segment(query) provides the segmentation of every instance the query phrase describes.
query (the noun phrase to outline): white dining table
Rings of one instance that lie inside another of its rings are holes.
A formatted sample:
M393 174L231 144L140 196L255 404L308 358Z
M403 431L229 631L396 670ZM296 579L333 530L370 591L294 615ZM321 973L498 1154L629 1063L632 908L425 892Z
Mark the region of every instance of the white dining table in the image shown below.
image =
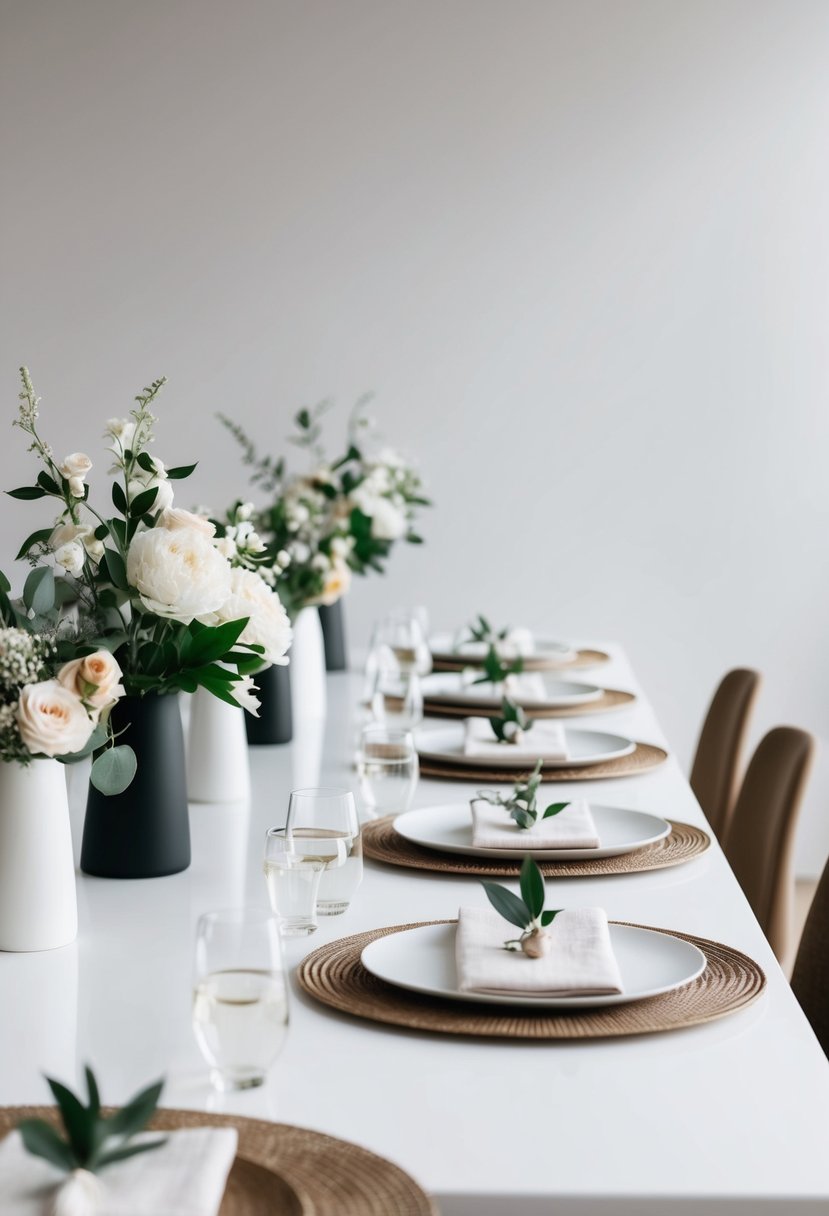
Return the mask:
M403 1166L434 1196L444 1216L632 1216L646 1213L774 1216L829 1211L829 1066L716 842L705 855L679 867L647 873L555 881L555 906L602 905L611 917L711 937L745 951L765 968L768 989L749 1009L706 1025L652 1036L567 1043L493 1041L410 1032L340 1015L304 996L293 981L288 1041L265 1087L236 1094L215 1094L192 1035L190 1013L195 921L203 911L245 903L267 905L261 854L266 827L284 823L290 789L317 784L357 788L353 762L360 680L346 673L329 676L326 720L298 721L292 745L251 749L252 793L249 803L191 805L193 863L178 876L144 881L111 881L78 875L80 928L75 944L43 954L0 954L0 1104L49 1101L42 1073L76 1083L85 1061L96 1069L106 1101L118 1103L159 1075L167 1078L162 1104L245 1115L302 1125L359 1143ZM345 915L322 919L314 936L284 941L290 972L310 950L337 938L386 925L456 916L460 903L483 900L476 881L367 863L362 885ZM642 776L547 788L552 795L588 797L705 826L704 816L674 757ZM669 746L620 646L604 645L612 661L583 674L637 694L636 703L622 711L580 719L578 723ZM470 786L421 779L414 806L464 800ZM74 844L80 845L86 774L78 768L70 777Z

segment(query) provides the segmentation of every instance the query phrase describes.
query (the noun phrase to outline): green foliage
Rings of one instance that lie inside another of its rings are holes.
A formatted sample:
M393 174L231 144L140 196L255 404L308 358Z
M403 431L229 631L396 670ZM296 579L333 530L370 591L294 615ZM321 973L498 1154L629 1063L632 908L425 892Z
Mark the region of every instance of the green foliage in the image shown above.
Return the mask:
M514 743L521 733L529 731L534 724L534 720L527 717L522 707L505 695L502 699L500 716L490 717L489 722L498 741L507 744Z
M136 1094L124 1107L108 1117L102 1115L98 1085L88 1065L85 1070L88 1095L86 1104L63 1084L51 1078L46 1078L56 1102L65 1134L65 1138L50 1124L38 1119L25 1119L17 1126L25 1148L31 1153L68 1172L79 1169L96 1172L115 1162L136 1154L158 1148L166 1142L166 1137L131 1145L130 1140L146 1126L156 1109L163 1085L162 1080Z
M526 855L523 860L519 878L520 898L507 888L497 883L482 880L482 885L493 908L506 920L523 931L521 941L535 930L549 926L562 909L545 910L545 882L540 869L530 854ZM516 944L513 940L505 943L508 948L513 948Z
M474 685L488 683L503 684L509 676L521 674L524 669L523 657L519 656L510 661L503 660L495 644L491 642L488 651L482 665L482 674L471 683Z
M105 795L117 795L126 790L134 778L137 770L137 760L133 749L127 745L116 745L105 749L94 761L92 765L90 779L93 786Z
M569 801L551 803L540 813L538 805L538 792L541 782L542 762L539 758L531 775L524 781L517 782L510 793L505 796L496 791L483 790L477 793L478 799L504 808L520 829L524 830L532 827L538 822L539 816L543 819L557 815L570 806Z

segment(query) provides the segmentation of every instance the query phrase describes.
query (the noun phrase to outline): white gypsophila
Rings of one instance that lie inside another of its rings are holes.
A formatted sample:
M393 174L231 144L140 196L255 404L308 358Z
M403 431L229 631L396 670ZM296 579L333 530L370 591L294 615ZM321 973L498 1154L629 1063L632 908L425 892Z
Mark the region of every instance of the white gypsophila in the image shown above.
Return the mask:
M7 690L16 690L25 684L34 683L39 679L45 662L52 653L51 643L16 627L0 628L0 685Z
M303 541L296 541L291 544L290 551L290 560L297 563L302 564L306 562L310 559L311 553L310 547Z
M219 611L231 594L231 569L226 559L203 532L192 528L182 528L172 531L162 527L138 532L130 544L127 556L127 575L130 586L137 590L142 603L149 612L187 624L193 620Z
M330 567L331 563L326 554L322 552L315 554L311 561L311 565L313 569L323 572L327 572Z
M277 593L265 583L259 573L238 566L231 571L230 595L215 615L217 623L248 618L248 623L239 638L240 643L263 646L264 650L263 663L284 665L288 662L287 653L292 637L290 621Z
M353 547L354 541L354 537L343 537L337 536L331 539L331 549L332 553L335 557L346 558L350 553Z
M283 549L276 554L276 561L280 567L285 568L291 564L291 555L287 550Z
M231 694L239 706L254 716L259 718L259 711L261 703L256 693L256 687L252 676L246 676L234 683L231 689Z
M71 541L58 547L54 552L54 561L71 575L79 575L84 565L85 551L82 544L76 541Z

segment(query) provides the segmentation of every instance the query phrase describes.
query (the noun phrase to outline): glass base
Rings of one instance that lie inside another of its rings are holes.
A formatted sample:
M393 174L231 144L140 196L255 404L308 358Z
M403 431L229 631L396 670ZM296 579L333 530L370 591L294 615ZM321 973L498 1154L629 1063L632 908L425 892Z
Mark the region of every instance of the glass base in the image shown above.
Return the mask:
M285 937L302 936L306 936L315 932L318 927L315 923L301 922L292 922L281 920L279 923L280 934Z
M210 1079L214 1088L222 1092L229 1092L245 1090L262 1086L265 1082L266 1078L263 1073L242 1072L236 1073L223 1072L217 1069L212 1069L210 1073Z
M349 901L318 901L317 906L317 914L323 916L330 916L339 915L345 912L349 906Z

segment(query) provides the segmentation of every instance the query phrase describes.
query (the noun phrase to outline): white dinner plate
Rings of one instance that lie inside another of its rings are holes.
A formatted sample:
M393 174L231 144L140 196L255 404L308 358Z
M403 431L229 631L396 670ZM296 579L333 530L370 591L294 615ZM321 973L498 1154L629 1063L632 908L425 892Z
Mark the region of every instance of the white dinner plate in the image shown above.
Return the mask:
M491 684L476 685L464 679L461 673L444 672L428 675L422 681L423 696L433 702L447 703L455 705L467 702L496 710L500 710L503 694L493 693ZM602 687L589 683L563 680L537 673L544 685L544 697L528 697L518 692L513 699L530 711L550 708L575 706L599 700L605 691Z
M475 847L472 843L472 817L469 802L423 808L406 812L396 817L393 822L393 829L410 842L439 852L483 858L520 860L526 851L538 860L556 860L563 861L608 858L623 855L667 837L672 827L665 819L650 813L608 806L589 804L601 844L599 848L535 849L499 849ZM505 827L512 822L504 811ZM520 832L526 838L528 832Z
M433 656L442 660L460 661L467 658L471 661L485 659L490 644L470 642L463 644L458 648L455 644L455 637L449 633L440 633L429 638L428 643ZM555 659L562 662L573 659L576 653L571 644L547 637L534 637L532 651L522 657L529 659Z
M609 926L612 947L622 976L623 992L619 994L559 997L460 992L457 985L455 954L456 924L419 926L377 939L363 950L361 960L367 970L381 980L400 988L452 1000L488 1004L543 1008L564 1008L610 1006L643 1000L678 988L696 979L706 967L706 956L694 945L674 936L649 929L615 924ZM505 939L513 934L513 928L504 921Z
M503 744L503 755L493 756L466 755L463 750L465 728L462 722L439 727L421 728L415 732L415 743L421 759L467 766L472 769L490 769L496 767L524 770L534 767L535 761L531 755L512 753L509 744ZM568 759L544 761L544 769L583 767L630 755L636 749L636 743L628 738L606 732L563 727L568 755Z

